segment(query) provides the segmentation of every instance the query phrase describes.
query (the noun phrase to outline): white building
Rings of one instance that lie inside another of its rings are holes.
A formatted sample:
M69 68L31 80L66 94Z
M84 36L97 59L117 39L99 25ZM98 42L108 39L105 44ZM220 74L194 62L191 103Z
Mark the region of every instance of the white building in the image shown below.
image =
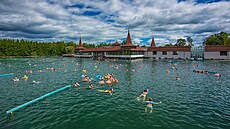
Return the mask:
M211 45L209 46L205 46L204 55L204 59L222 59L229 60L230 58L230 46L216 45Z
M178 46L162 47L156 47L155 44L154 38L152 38L151 48L150 46L145 53L145 57L153 58L158 59L189 59L191 56L191 46Z

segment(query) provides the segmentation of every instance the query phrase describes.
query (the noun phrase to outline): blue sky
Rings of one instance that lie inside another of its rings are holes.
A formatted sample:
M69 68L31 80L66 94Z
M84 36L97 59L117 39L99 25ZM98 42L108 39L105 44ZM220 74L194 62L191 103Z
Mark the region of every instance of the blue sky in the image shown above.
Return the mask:
M154 36L155 40L157 46L162 46L168 43L176 43L177 38L183 38L192 37L196 45L202 44L205 38L213 34L223 31L230 33L230 0L19 0L0 0L0 39L10 38L11 39L23 39L39 41L75 41L77 44L81 35L83 42L91 43L114 42L116 41L121 42L126 38L128 28L130 31L132 40L134 44L145 45L150 46L152 36Z

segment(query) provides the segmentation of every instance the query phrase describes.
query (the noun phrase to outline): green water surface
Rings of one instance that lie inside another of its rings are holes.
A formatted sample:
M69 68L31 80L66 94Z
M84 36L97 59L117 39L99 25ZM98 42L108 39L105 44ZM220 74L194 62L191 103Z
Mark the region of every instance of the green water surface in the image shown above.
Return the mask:
M154 60L150 59L136 60L114 60L98 61L90 59L68 58L14 58L12 59L0 59L0 74L7 73L14 73L13 76L0 77L0 128L7 129L104 129L118 129L122 128L127 129L140 129L169 128L182 129L189 128L193 129L206 128L211 129L226 128L230 127L230 61L194 61L176 60L176 64L177 70L172 69L172 61L168 60ZM38 102L14 112L14 115L6 115L6 111L69 84L73 85L77 81L80 83L81 87L71 87L67 89ZM152 97L155 103L161 101L163 103L153 106L153 113L145 112L146 104L142 101L138 101L137 98L147 87L150 91L146 99ZM119 80L119 84L105 85L99 85L95 75L105 75L109 73L113 73L115 78ZM93 79L90 83L99 88L94 89L85 89L90 84L87 82L82 82L82 68L85 68L89 77ZM214 77L213 74L202 74L193 72L194 69L206 70L220 73L222 77ZM114 88L113 95L96 91L98 90L107 89ZM18 83L12 80L15 76L21 79ZM33 80L40 81L40 84L32 84ZM29 78L25 81L22 76L26 74ZM26 70L33 70L32 74L24 72ZM50 68L53 67L57 70L53 71L45 68ZM109 67L109 65L113 66L117 64L119 68ZM99 68L99 72L95 70L95 64ZM44 72L36 72L41 68ZM180 80L174 79L178 75ZM129 69L134 67L135 71ZM130 71L125 71L126 67ZM165 72L169 69L169 73Z

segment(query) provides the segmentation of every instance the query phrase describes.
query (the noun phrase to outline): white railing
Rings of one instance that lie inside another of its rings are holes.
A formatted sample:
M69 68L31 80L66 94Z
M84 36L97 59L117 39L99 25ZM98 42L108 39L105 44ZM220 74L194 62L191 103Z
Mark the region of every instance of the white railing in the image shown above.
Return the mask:
M140 58L145 56L143 55L105 55L105 57L114 58Z

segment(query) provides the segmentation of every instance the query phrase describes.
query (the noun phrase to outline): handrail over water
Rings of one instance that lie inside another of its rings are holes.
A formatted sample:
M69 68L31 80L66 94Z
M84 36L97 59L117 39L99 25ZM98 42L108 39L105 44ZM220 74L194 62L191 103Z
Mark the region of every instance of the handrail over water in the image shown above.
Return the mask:
M68 85L64 87L63 87L51 92L44 95L40 97L25 103L14 108L7 111L6 114L12 113L17 110L19 110L19 109L27 106L44 98L56 93L66 89L70 87L72 85Z

